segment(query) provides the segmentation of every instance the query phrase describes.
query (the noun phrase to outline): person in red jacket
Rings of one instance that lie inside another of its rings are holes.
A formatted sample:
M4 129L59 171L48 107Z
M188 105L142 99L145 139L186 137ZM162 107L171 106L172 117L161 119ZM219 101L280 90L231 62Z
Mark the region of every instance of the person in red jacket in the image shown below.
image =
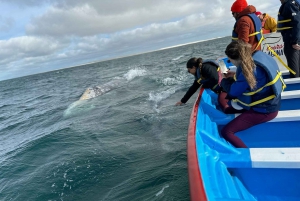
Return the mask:
M236 0L232 5L231 9L233 17L236 19L236 23L235 23L232 35L233 40L237 40L238 39L250 44L252 47L252 51L258 50L262 50L260 45L262 38L261 30L262 28L260 20L259 20L255 14L256 10L257 9L253 6L248 4L246 0Z

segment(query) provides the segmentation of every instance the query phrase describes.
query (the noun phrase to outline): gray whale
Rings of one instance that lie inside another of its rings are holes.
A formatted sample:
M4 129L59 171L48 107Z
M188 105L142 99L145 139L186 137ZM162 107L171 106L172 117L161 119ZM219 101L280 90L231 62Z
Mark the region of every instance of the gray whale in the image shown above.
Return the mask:
M116 79L114 80L113 80L100 86L96 86L87 88L81 96L79 100L86 100L100 96L112 90L121 86L128 80L124 79Z

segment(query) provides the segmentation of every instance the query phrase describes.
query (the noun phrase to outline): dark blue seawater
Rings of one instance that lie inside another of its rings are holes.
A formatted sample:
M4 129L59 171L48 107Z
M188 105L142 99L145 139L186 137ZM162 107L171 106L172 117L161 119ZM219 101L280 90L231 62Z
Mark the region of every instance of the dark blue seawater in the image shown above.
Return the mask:
M107 61L4 81L0 83L0 200L37 201L63 201L144 200L189 200L186 147L187 132L191 110L195 100L196 93L185 106L177 107L173 105L181 99L185 92L192 83L194 78L187 73L185 65L187 60L192 57L201 57L205 59L215 59L224 55L224 49L231 39L228 37L164 50ZM83 92L89 87L104 85L116 81L118 85L103 94L92 99L78 101Z

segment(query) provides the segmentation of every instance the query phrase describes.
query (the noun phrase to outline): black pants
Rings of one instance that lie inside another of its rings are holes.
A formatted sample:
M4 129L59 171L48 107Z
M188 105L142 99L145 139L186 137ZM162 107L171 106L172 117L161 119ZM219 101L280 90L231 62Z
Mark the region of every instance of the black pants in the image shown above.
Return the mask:
M284 53L286 57L288 66L296 73L295 75L290 72L290 78L300 77L300 52L299 50L295 50L292 46L292 45L288 43L284 43Z

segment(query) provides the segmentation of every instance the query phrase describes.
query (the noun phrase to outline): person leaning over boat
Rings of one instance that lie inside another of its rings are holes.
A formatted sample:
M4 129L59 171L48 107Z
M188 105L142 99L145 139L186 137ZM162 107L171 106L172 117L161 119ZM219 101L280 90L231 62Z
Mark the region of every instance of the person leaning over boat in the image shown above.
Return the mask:
M258 12L255 12L255 15L261 20L262 26L263 34L267 34L272 32L276 32L277 28L277 23L276 19L275 19L268 14L266 13L261 13L260 11L256 11Z
M192 57L194 58L189 59L186 65L187 69L189 73L195 76L195 79L192 85L188 90L182 99L174 105L181 105L187 102L189 99L197 90L201 85L205 88L209 88L215 92L218 93L221 89L219 84L219 80L221 77L219 71L219 64L212 60L204 60L204 62L202 58L198 58Z
M233 28L232 37L233 41L238 39L250 44L252 47L252 51L259 50L261 49L261 43L262 39L261 28L262 30L261 22L257 17L255 14L256 10L255 6L249 5L248 7L248 4L246 0L236 0L232 5L231 9L233 17L237 20Z
M255 125L272 120L277 116L281 100L281 93L284 87L285 86L278 66L275 60L270 56L260 51L255 51L252 55L251 46L239 40L231 42L227 47L225 53L229 59L237 68L234 82L230 79L222 78L221 85L223 90L227 92L227 99L232 100L232 106L237 105L246 110L226 125L221 131L221 135L234 146L238 148L246 148L247 146L235 134L236 132L247 129Z
M300 77L300 21L300 1L298 0L281 0L282 5L281 6L279 10L278 16L277 31L281 32L284 43L284 53L286 57L288 66L295 72L295 74L291 73L290 74L290 78Z

